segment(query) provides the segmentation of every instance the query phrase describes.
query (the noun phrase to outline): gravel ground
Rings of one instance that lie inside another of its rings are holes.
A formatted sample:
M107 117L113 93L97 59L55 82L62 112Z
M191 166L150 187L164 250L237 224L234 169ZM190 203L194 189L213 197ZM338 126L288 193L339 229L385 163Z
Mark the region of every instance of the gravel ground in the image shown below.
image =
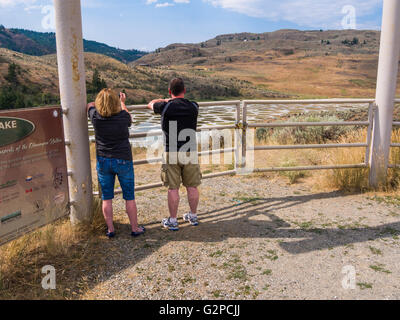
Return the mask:
M87 277L93 280L80 299L316 299L400 299L400 210L398 204L378 201L370 194L345 194L333 191L315 191L305 182L290 186L282 179L273 179L258 175L249 177L238 176L218 178L204 181L201 189L200 226L192 227L180 220L180 232L162 230L160 220L167 216L166 189L157 189L138 193L139 220L148 227L145 237L130 239L128 221L123 209L123 203L119 197L115 204L117 237L105 243L104 256L108 263L91 270ZM343 289L342 281L346 275L341 272L345 266L355 267L355 289ZM188 210L183 191L179 216Z

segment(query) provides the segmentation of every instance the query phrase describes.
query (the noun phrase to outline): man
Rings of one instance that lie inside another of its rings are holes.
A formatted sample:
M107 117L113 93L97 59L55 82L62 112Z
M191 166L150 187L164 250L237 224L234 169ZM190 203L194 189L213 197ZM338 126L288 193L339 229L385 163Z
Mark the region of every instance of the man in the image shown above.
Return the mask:
M164 185L168 187L168 204L170 217L162 220L162 226L172 231L179 231L177 217L179 202L179 189L182 183L186 187L190 209L191 211L183 216L184 221L188 222L194 226L198 225L197 209L199 201L199 194L198 187L201 183L201 173L198 160L196 132L199 109L198 104L185 99L186 90L182 78L176 78L171 81L169 87L169 94L172 99L162 99L154 100L149 103L148 108L161 115L161 123L164 136L164 144L165 148L164 161L162 167L161 177Z

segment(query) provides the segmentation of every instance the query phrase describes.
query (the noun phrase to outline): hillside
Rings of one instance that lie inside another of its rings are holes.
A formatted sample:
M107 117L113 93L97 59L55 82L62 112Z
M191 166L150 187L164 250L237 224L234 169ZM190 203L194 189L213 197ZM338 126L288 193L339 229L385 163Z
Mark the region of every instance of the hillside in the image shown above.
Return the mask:
M44 33L21 29L7 29L0 25L0 47L30 55L39 56L56 53L56 42L55 33ZM127 63L131 62L143 56L147 53L136 50L124 50L112 47L95 41L83 40L85 52L99 53L116 59L122 62Z
M164 48L157 49L154 53L149 54L133 62L132 65L146 65L153 68L157 68L211 75L216 75L227 78L235 78L247 81L261 88L304 97L373 97L375 92L380 35L379 31L347 30L316 31L280 30L275 32L258 34L246 33L222 35L210 40L196 44L172 44Z
M159 48L153 53L149 54L134 62L133 65L148 64L153 66L185 64L200 65L206 65L229 62L254 62L267 61L283 55L288 56L296 54L302 54L308 56L346 54L378 54L380 33L376 31L342 30L320 31L279 30L274 32L258 34L247 33L220 35L213 39L197 44L172 44L164 48Z
M185 71L179 72L168 70L151 69L144 67L132 67L107 56L93 53L85 53L86 74L88 85L92 80L93 74L96 69L105 81L107 86L119 90L126 90L128 97L128 103L133 104L144 103L154 98L166 97L168 93L167 89L170 79L177 76L184 77L188 90L188 98L199 100L230 99L251 96L260 98L287 97L287 95L257 87L245 81L215 76L200 75ZM14 86L17 84L22 94L20 99L24 99L26 103L36 105L54 103L55 98L59 96L58 82L57 59L55 54L37 57L27 55L6 49L0 48L0 90L8 90L13 85L8 78L9 66L15 64L16 72ZM13 106L12 98L3 103Z
M86 53L87 83L91 81L94 71L98 70L101 76L109 87L126 90L130 103L142 103L152 98L167 95L167 87L170 79L177 76L183 77L187 84L189 98L199 100L249 99L276 98L288 97L295 98L373 97L375 94L380 32L376 31L343 30L319 31L280 30L272 33L255 34L247 33L223 35L198 44L173 44L146 55L128 65L103 54ZM10 64L17 64L18 78L27 94L32 90L50 95L52 101L58 96L57 63L55 54L46 54L43 50L40 57L35 57L0 48L0 88L7 84L6 75ZM3 35L12 33L12 43L15 47L33 53L44 48L51 50L51 34L46 34L27 31L16 33L3 28L3 33L0 32L0 42L11 38ZM43 101L50 100L46 95Z

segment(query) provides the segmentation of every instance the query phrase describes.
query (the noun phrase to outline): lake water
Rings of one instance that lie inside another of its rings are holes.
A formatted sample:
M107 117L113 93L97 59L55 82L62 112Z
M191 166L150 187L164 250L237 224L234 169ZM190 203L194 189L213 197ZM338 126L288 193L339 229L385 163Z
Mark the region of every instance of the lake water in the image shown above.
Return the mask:
M278 120L283 116L298 113L304 113L316 111L343 111L353 109L364 109L368 108L368 104L357 104L353 105L345 104L313 105L253 105L249 104L247 110L247 114L248 122L257 122L257 123L274 120ZM235 118L236 108L233 106L216 106L214 107L201 107L199 117L199 127L203 127L219 125L230 125L235 123ZM160 116L155 114L149 110L136 110L131 112L133 119L133 124L131 128L131 133L145 133L153 131L157 131L161 129L160 122ZM161 143L161 137L148 137L146 138L140 138L132 139L132 145L136 147L145 147L155 142ZM89 121L89 127L90 135L93 135L93 127ZM200 139L204 138L208 139L209 134L203 133Z

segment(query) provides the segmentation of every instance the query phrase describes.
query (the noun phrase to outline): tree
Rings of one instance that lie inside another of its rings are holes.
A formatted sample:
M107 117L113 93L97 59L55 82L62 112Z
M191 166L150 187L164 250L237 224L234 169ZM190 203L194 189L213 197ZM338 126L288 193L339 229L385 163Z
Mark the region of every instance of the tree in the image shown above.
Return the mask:
M349 46L358 45L359 43L359 39L356 37L354 37L353 40L349 41L351 40L346 39L342 41L342 43Z
M95 69L93 74L92 81L89 85L90 88L88 90L89 93L93 93L95 94L101 91L102 89L107 88L107 85L104 79L102 79L98 70L96 69Z
M25 108L26 106L25 100L23 94L15 90L13 90L9 88L3 88L0 92L0 110L3 109L10 109Z
M19 83L17 76L18 67L19 66L14 63L10 63L8 67L8 73L5 77L6 80L14 87L18 85Z

